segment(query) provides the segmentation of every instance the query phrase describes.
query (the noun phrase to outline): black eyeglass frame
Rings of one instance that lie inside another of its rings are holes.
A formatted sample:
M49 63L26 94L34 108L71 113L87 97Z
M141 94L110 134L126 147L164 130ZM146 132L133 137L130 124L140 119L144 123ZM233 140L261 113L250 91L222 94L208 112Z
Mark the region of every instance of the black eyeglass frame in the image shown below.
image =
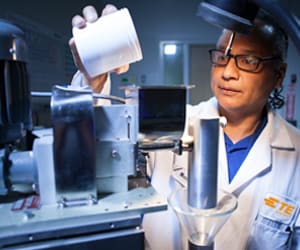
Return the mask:
M226 56L225 53L225 51L217 49L211 49L209 50L210 60L213 65L215 65L225 67L228 63L230 60L230 58L234 58L235 64L237 68L243 71L254 73L259 71L257 71L259 67L263 62L279 60L282 61L282 58L279 56L264 57L260 57L253 55L244 55L242 54L238 55L234 55L230 54ZM257 62L255 69L251 70L245 69L239 65L238 60L238 58L242 58L240 57L245 57L243 58L249 57L254 58L258 61ZM213 60L213 55L211 55L215 52L219 52L223 53L225 58L227 58L227 59L226 63L223 64L219 63L215 63Z

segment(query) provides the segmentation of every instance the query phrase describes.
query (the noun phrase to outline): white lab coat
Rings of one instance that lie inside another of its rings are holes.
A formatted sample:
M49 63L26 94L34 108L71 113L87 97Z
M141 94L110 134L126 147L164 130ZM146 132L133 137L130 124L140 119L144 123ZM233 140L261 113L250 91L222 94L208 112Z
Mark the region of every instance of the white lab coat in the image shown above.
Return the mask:
M300 249L300 221L299 217L300 195L300 132L285 121L277 114L270 110L268 114L268 123L256 141L232 182L228 183L228 170L223 132L220 136L219 153L219 174L218 178L219 188L234 194L238 199L238 207L215 238L215 250L269 249ZM147 241L147 249L158 250L179 250L186 249L186 240L178 225L178 221L170 207L167 211L145 215L143 224ZM174 189L179 178L178 171L186 173L186 162L185 156L177 156L167 151L161 151L153 154L152 162L155 166L152 178L152 184L160 194L166 198ZM196 106L188 107L187 116L199 115L202 117L218 115L216 98L212 98L208 101ZM266 201L272 196L272 207L266 205ZM285 245L289 244L290 248Z

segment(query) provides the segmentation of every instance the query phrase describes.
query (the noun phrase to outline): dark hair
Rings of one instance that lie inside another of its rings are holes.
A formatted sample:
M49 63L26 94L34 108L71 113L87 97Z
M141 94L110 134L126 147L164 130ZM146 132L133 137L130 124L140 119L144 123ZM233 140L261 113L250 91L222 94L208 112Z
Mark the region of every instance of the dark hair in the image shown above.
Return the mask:
M273 44L274 54L281 58L282 62L286 62L287 57L288 45L288 36L285 31L276 21L274 17L262 10L260 10L257 15L255 22L256 27L263 33L268 33L272 35L272 40ZM285 103L284 97L281 93L283 88L275 88L270 95L268 101L270 106L274 109L278 109L282 108Z
M269 98L268 102L270 106L274 109L278 109L282 108L285 103L285 99L283 95L281 95L282 89L283 88L275 88L270 95Z

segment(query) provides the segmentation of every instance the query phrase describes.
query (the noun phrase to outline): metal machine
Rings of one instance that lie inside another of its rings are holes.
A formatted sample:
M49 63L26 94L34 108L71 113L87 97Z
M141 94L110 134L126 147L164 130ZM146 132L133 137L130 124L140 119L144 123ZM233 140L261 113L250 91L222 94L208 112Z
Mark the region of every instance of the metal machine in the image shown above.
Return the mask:
M169 149L181 153L180 137L183 131L185 119L186 87L138 87L126 88L126 99L106 97L118 101L117 104L106 106L94 105L98 98L105 98L92 93L92 89L54 86L52 92L47 94L51 97L52 128L40 130L32 130L30 120L30 93L25 70L9 75L9 69L5 68L4 87L1 82L1 115L0 210L0 249L144 249L144 233L141 223L144 214L167 209L167 202L159 196L149 182L144 156L148 150ZM26 64L17 56L8 61L9 66L19 64L26 69ZM30 134L32 147L20 149L20 143ZM5 41L6 37L15 39L17 27L13 26L0 42ZM165 102L153 107L154 100L158 95L162 95L160 99ZM12 51L15 40L6 47ZM22 91L16 94L12 91ZM16 75L20 78L9 77ZM168 136L161 139L166 133ZM16 98L15 102L10 100Z

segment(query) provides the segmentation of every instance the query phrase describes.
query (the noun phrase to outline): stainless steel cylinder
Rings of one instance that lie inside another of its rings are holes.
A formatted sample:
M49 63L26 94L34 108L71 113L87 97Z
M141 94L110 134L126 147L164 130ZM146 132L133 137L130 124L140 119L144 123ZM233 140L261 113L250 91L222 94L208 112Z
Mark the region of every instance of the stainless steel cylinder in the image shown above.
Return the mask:
M219 118L211 119L202 119L197 117L189 124L191 125L190 130L194 140L194 146L193 150L190 154L189 159L188 182L188 204L193 207L200 209L208 209L216 207L217 203L217 187L218 165L218 146L219 136L220 120Z
M9 154L6 162L9 161L9 165L6 165L3 157L0 161L0 195L6 195L10 190L19 191L25 193L29 193L34 191L33 188L34 184L37 184L37 171L35 163L33 157L32 151L28 151L20 152L16 151Z
M12 164L10 171L10 179L12 183L23 184L36 184L37 182L37 172L33 157L32 151L27 151L23 152L16 152L11 154L10 157Z

